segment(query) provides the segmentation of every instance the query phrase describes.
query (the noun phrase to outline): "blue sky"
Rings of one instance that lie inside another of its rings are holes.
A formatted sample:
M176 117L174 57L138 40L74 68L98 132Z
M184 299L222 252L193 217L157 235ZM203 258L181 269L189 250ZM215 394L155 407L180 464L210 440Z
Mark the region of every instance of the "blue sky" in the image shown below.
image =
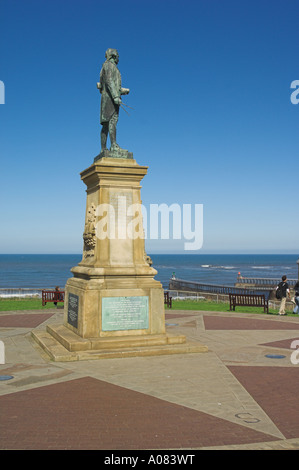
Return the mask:
M160 0L142 1L132 0L107 2L99 0L0 0L0 80L5 84L5 104L0 104L1 210L0 253L82 253L86 197L85 188L79 173L90 166L100 149L99 95L96 85L107 47L118 48L123 85L132 91L123 101L133 108L129 116L121 109L118 127L118 143L132 152L138 164L150 167L142 183L141 197L145 208L152 204L203 204L203 253L299 253L298 185L299 159L299 106L291 103L291 81L299 80L298 59L299 30L298 26L299 0ZM147 252L182 252L182 241L146 240Z

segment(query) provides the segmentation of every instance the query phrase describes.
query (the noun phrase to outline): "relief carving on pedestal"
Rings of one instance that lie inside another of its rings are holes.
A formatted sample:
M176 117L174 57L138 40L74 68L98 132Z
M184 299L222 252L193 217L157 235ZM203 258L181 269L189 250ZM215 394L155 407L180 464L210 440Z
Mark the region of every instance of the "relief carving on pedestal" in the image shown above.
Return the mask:
M87 216L83 236L84 243L83 254L83 258L91 257L94 256L94 251L96 243L96 208L94 204L92 203L89 208L87 212Z

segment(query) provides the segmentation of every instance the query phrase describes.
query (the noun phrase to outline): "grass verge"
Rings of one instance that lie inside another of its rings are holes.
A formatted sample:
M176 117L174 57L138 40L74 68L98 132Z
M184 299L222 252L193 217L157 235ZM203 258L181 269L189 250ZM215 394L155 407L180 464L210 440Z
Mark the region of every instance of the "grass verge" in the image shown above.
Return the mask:
M25 310L46 310L50 308L55 308L54 304L52 302L48 303L44 306L42 306L42 300L39 298L29 298L27 299L0 299L0 311L4 311ZM58 303L59 307L60 306L64 304Z
M232 313L229 309L229 303L223 302L218 303L207 300L173 300L172 305L172 309L165 307L166 310L187 310L210 311L219 311ZM56 308L52 302L48 303L44 306L42 306L42 300L38 298L30 298L26 299L0 299L0 311L34 310L46 310L50 308ZM263 308L247 307L236 307L236 313L251 313L262 314L264 313ZM269 309L269 314L275 315L279 314L277 309ZM287 314L296 317L299 315L292 314L292 310L286 310ZM59 303L59 308L63 307L63 303Z
M172 308L170 309L166 307L167 310L188 310L217 311L234 313L230 311L228 302L223 302L217 303L212 301L206 300L172 300ZM264 314L263 308L257 307L236 307L235 313L249 313ZM278 309L269 308L269 314L278 315ZM286 310L286 313L291 316L297 317L298 315L292 313L292 310Z

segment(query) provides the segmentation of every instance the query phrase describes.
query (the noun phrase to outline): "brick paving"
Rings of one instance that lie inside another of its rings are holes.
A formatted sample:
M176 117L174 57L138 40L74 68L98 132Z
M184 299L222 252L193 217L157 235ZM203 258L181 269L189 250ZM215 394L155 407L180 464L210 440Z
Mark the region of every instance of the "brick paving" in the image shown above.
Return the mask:
M284 367L259 367L249 366L245 367L235 366L228 366L229 370L233 373L251 395L259 404L287 438L299 437L299 411L297 390L299 390L299 368Z
M239 444L277 440L276 438L198 411L92 378L84 378L15 393L0 397L1 415L1 431L0 449L109 449L122 450L188 448L216 445Z
M8 362L0 367L0 375L9 373L15 377L9 382L0 382L0 449L75 449L133 450L166 449L244 448L252 449L273 448L299 448L299 405L296 393L299 385L299 366L292 365L288 359L278 364L266 358L262 345L272 353L274 348L289 348L292 341L299 338L294 331L299 329L298 318L279 319L269 315L259 316L234 313L230 316L223 312L166 312L166 321L176 319L175 326L171 326L171 331L186 332L192 339L208 345L209 353L158 357L102 360L73 363L52 363L29 340L29 334L17 328L45 328L46 324L55 320L53 313L39 313L33 311L26 313L6 312L0 316L0 339L5 339ZM229 365L232 358L246 357L246 365ZM249 362L257 356L248 354L253 350L261 354L258 365ZM219 354L225 347L229 353Z
M290 349L290 346L293 341L298 341L299 343L299 336L291 338L282 340L274 341L268 343L264 343L262 344L261 345L273 347L285 349Z
M299 330L299 323L286 322L275 320L271 321L271 319L264 320L257 318L241 318L234 315L233 313L231 317L216 316L208 315L210 316L204 315L204 322L206 330Z
M38 314L20 314L0 315L0 326L1 328L5 327L9 327L13 328L17 327L22 328L35 328L53 316L53 313L44 313Z

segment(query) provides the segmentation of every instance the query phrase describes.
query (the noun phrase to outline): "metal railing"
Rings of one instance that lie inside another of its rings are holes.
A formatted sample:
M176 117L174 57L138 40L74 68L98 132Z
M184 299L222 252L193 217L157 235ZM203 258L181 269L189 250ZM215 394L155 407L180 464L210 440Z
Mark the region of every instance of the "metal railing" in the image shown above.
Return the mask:
M244 294L258 294L259 292L270 295L271 289L267 288L259 287L259 289L251 289L232 286L220 285L208 284L199 282L183 280L175 278L177 279L171 279L169 283L169 290L188 290L190 291L211 293L224 294L226 295L235 293Z

